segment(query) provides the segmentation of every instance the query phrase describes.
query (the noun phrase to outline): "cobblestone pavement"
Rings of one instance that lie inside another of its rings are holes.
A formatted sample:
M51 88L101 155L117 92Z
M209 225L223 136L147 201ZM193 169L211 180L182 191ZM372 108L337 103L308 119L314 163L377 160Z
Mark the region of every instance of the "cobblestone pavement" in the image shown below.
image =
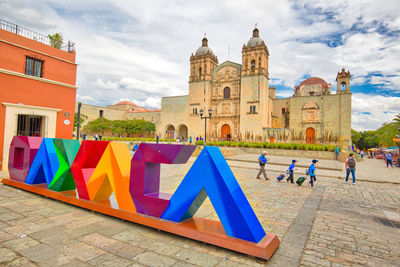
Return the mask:
M306 182L302 187L272 179L267 181L255 179L256 167L248 167L246 163L229 161L238 181L266 231L277 234L282 244L270 263L265 261L142 226L92 212L0 184L0 263L9 266L203 266L256 266L260 265L285 266L400 266L400 185L387 182L396 178L396 169L385 169L376 160L376 167L389 178L380 182L377 178L374 182L358 181L356 185L348 184L338 179L317 177L317 189L311 189ZM161 191L173 193L191 164L183 165L163 165L161 172L162 178ZM197 216L219 220L208 200L198 210ZM339 167L333 164L320 162L323 166L334 169Z

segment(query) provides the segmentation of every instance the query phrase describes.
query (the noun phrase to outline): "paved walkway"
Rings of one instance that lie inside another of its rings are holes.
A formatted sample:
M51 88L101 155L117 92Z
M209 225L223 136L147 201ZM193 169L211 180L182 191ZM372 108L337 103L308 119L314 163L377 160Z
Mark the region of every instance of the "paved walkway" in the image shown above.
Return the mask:
M356 175L356 179L358 180L374 182L380 182L400 184L400 168L394 167L386 168L386 163L380 159L364 159L363 161L357 162ZM320 159L317 165L320 167L317 171L317 176L321 176L333 178L345 178L345 164L334 160ZM271 177L274 178L280 174L285 173L289 166L293 158L285 156L267 155L270 161L266 168L267 172L272 174ZM251 169L258 169L259 167L257 159L260 156L256 154L246 154L244 155L237 155L226 158L231 166L244 167ZM296 170L297 177L305 175L305 170L311 165L312 158L295 158L298 162L296 163L297 171ZM258 174L256 171L254 175Z
M315 189L310 188L306 183L301 187L291 184L279 182L274 179L267 181L255 179L257 165L253 166L251 162L228 161L235 175L265 230L277 234L282 244L270 262L265 261L209 245L187 239L71 206L0 184L0 263L9 266L217 266L256 266L260 265L285 266L400 266L400 185L390 182L399 178L397 169L385 169L379 160L370 160L366 165L375 164L371 171L386 174L375 178L373 182L362 181L363 177L361 162L359 165L360 177L356 185L346 184L341 180L318 175ZM161 188L163 192L174 192L191 164L183 165L163 165L161 172L162 179ZM196 216L219 220L208 199L201 207ZM320 166L335 169L339 163L321 161ZM243 155L241 159L254 159L253 155ZM299 163L307 163L310 159L299 159ZM369 174L364 177L369 179L373 176Z

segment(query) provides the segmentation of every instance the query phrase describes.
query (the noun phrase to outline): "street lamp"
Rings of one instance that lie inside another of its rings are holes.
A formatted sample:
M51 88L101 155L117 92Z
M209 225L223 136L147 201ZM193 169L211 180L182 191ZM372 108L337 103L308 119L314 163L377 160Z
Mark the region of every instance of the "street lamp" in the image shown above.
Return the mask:
M199 113L200 112L201 119L205 119L205 132L204 145L206 145L206 141L207 127L207 119L211 119L212 113L211 107L208 111L209 115L208 117L206 116L203 117L204 113L203 109L200 109Z

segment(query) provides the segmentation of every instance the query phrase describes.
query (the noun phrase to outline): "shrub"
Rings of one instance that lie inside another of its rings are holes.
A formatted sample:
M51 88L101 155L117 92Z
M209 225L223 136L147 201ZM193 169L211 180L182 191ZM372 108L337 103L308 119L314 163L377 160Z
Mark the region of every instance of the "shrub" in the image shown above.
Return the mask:
M195 145L204 145L204 142L201 140L199 140L195 142Z

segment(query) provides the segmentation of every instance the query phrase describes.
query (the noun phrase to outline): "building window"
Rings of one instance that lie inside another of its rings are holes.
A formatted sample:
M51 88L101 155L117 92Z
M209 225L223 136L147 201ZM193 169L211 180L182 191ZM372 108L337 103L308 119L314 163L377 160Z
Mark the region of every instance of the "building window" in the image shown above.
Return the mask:
M26 59L25 72L25 74L33 76L42 77L43 61L35 58L29 57L27 55Z
M42 136L42 131L41 133L42 125L42 116L24 115L20 114L18 115L17 130L17 135L20 136Z
M199 71L199 76L203 75L202 74L202 68L200 66Z
M197 115L197 112L198 114L197 108L193 108L193 114L196 115Z
M256 113L256 107L257 106L253 105L253 113Z
M256 112L256 106L254 105L250 105L250 114L255 114Z
M70 116L70 112L64 112L64 117L69 118Z
M225 87L224 90L224 99L229 99L230 97L230 88L229 87Z
M100 110L99 113L99 117L103 117L104 115L104 110Z
M259 57L259 68L261 68L261 66L262 62L261 57Z
M255 60L252 60L251 63L251 72L254 72L255 70L255 64L256 66Z
M286 109L284 108L282 108L282 114L286 114Z

